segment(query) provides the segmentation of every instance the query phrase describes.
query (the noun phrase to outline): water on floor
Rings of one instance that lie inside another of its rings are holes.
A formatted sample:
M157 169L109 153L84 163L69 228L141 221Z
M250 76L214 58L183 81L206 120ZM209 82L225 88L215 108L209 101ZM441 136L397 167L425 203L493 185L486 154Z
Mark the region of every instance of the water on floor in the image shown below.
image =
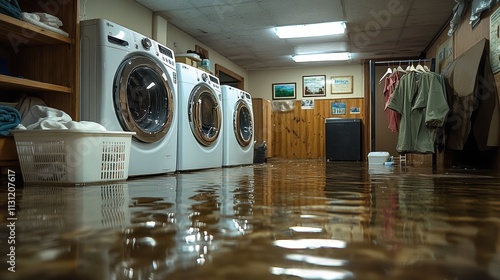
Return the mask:
M430 168L387 166L370 167L361 162L326 162L322 160L284 160L270 159L267 163L250 166L225 168L141 178L131 178L127 182L84 187L26 186L15 191L14 221L8 211L10 199L5 182L0 193L1 245L0 279L302 279L434 279L438 280L485 279L500 279L500 183L498 171L468 170L450 170L434 171Z

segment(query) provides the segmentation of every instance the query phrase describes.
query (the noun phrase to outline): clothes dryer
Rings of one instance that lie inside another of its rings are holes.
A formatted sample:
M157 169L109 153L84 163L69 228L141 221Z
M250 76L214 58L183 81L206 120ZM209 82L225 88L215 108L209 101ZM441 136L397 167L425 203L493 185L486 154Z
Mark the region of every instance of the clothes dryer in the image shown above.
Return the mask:
M110 131L131 131L136 133L131 146L129 176L133 176L176 172L177 138L177 74L174 53L171 49L141 34L105 19L93 19L81 21L81 36L80 119L101 123Z
M223 85L221 88L223 100L224 131L223 136L224 142L223 155L223 166L229 166L253 164L254 146L254 121L251 94L231 86Z
M223 118L222 97L220 85L218 78L200 69L181 63L177 63L177 70L179 81L178 87L179 97L178 149L177 158L177 171L183 171L222 167L223 139Z

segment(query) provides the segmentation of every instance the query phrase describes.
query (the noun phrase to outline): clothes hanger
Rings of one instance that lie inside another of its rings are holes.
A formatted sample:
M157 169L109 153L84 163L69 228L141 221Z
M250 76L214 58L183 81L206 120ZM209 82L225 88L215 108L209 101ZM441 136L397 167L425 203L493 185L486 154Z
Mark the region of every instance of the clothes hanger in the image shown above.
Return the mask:
M422 65L421 64L419 59L419 62L417 66L415 67L415 71L418 73L422 73L426 72Z
M408 61L408 66L405 71L408 72L412 71L412 64L411 66L412 61Z
M406 73L406 72L401 66L401 62L400 62L397 68L397 71L400 72Z
M389 66L386 72L381 78L379 81L379 84L384 80L386 76L391 74L393 73L391 68L389 67L391 66Z
M414 61L411 61L411 64L410 71L416 71L416 69L414 65Z
M429 68L426 64L425 62L423 67L426 72L431 72Z

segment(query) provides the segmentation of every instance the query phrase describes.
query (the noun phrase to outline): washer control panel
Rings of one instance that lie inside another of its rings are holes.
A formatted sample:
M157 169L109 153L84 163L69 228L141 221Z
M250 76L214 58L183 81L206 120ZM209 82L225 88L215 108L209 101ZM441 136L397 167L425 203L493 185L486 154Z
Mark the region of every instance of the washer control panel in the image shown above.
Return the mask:
M155 41L138 33L134 33L133 40L134 42L133 47L135 50L139 50L147 52L156 57L165 65L171 68L176 68L175 61L174 52L170 48L166 47Z

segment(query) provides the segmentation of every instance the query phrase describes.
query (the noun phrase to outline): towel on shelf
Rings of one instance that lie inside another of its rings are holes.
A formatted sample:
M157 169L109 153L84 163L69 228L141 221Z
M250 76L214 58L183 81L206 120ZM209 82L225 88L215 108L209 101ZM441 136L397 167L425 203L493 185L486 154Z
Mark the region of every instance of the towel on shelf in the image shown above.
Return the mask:
M22 12L21 15L22 20L47 30L57 33L66 37L69 37L69 34L63 30L62 29L51 26L39 20L36 20L36 18L40 18L40 16L36 14L24 12Z
M3 136L7 136L10 132L13 129L17 127L20 123L20 118L21 120L20 114L18 110L12 107L3 105L0 105L0 135Z
M56 24L58 23L47 22L42 22L45 24L51 27L59 29L60 27L60 26Z
M32 14L34 14L38 16L39 17L39 21L52 26L59 27L63 26L63 24L61 20L55 16L45 13L36 12Z
M22 19L21 12L21 10L17 1L18 0L0 0L0 13L19 19Z
M40 16L36 15L38 14L23 12L22 14L23 18L29 19L35 21L40 21Z
M30 130L65 129L74 130L97 131L106 131L106 128L100 124L95 122L83 121L78 122L73 120L68 114L61 110L45 106L35 105L30 108L29 116L30 114L32 122L27 121L23 124L19 124L17 128L23 130L25 129Z

